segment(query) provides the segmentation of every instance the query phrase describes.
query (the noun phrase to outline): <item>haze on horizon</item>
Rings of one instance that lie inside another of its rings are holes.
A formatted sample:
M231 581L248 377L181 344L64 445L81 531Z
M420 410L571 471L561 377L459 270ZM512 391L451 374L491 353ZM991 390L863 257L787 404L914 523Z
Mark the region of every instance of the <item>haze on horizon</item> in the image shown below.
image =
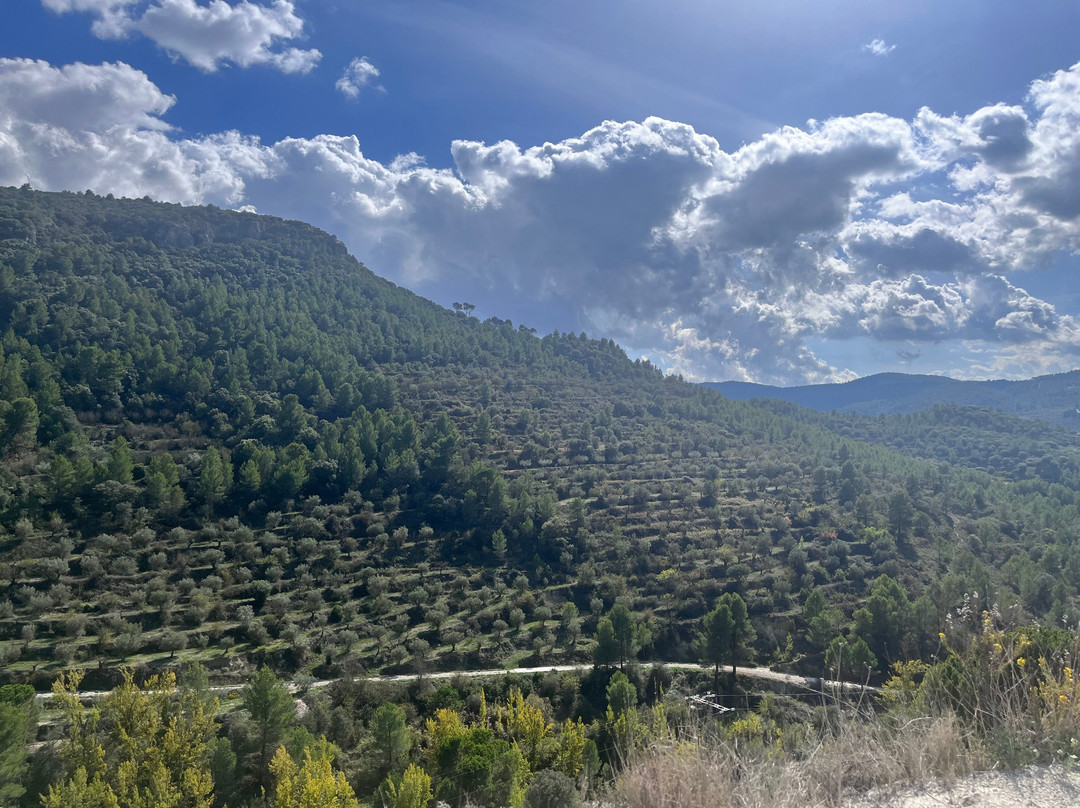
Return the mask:
M1000 0L908 4L827 2L810 7L785 0L732 9L681 0L666 5L600 0L585 7L562 0L523 9L492 2L312 2L221 0L28 0L5 8L0 33L0 182L247 209L311 222L337 235L373 271L443 304L470 300L481 317L498 316L545 331L586 331L694 380L735 379L782 385L837 381L884 371L945 374L958 378L1021 378L1073 369L1080 349L1080 50L1075 43L1080 7L1060 0L1023 8Z

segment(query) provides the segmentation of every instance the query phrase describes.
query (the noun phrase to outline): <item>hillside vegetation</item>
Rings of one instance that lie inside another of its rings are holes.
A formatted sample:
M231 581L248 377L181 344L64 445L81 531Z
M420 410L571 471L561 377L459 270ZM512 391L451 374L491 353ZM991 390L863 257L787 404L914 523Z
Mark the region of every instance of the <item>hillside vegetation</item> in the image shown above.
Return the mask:
M1080 425L1080 371L1073 371L1023 380L961 381L942 376L889 373L877 374L843 383L806 385L787 388L743 382L710 382L705 385L733 399L778 399L824 412L833 411L874 415L906 414L929 409L938 404L952 404L996 409L1030 419L1040 420L1077 430Z
M993 614L1005 629L1037 621L1074 624L1080 571L1080 448L1074 434L987 410L952 407L901 417L824 416L787 405L736 402L630 359L613 342L560 333L545 336L497 318L479 322L466 302L450 312L374 276L330 236L307 225L252 214L26 189L0 189L0 665L5 682L46 688L67 669L83 671L83 686L113 687L125 666L144 672L199 661L218 682L247 682L258 665L297 681L377 673L592 661L628 668L643 699L661 698L631 663L655 660L742 664L754 655L814 676L826 670L880 681L893 662L942 655L942 633L960 611ZM337 708L369 727L379 696L345 688L308 729L353 755L363 741ZM550 718L600 720L612 671L604 666L595 682L544 683ZM718 625L718 608L745 628L731 647L699 640ZM243 783L245 799L268 781L265 737ZM406 763L391 756L385 769L350 775L368 793ZM600 746L623 731L613 726L588 731ZM226 734L255 755L246 725ZM552 767L553 753L529 760L531 772ZM510 691L499 694L503 710L523 710ZM480 697L459 687L449 706Z

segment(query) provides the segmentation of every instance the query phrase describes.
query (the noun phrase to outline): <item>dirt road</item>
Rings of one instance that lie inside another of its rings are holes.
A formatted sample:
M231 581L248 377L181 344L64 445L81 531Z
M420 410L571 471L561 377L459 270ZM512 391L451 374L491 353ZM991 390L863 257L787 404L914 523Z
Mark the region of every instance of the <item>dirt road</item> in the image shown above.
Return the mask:
M549 672L586 671L592 666L580 664L459 671L447 671L376 676L361 676L355 678L384 682L411 681L419 678L436 679L450 679L458 677L477 678L490 678L508 674L529 674ZM788 684L795 687L801 687L813 692L878 692L876 688L857 683L835 681L778 672L765 668L739 667L738 675ZM316 681L302 687L287 682L285 686L293 692L324 688L334 683L336 678ZM647 664L659 664L672 669L705 669L701 664L682 662L660 662ZM80 691L78 695L84 701L95 701L110 691ZM224 693L240 689L243 685L220 685L210 687L211 691ZM50 693L38 693L40 699L49 699Z

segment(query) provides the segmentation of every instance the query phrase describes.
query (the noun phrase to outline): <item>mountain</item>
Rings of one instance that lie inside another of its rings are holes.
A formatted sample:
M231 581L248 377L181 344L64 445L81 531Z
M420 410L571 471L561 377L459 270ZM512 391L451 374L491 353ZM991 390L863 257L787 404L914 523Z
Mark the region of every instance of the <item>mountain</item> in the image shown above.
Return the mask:
M444 309L372 274L333 237L308 225L241 212L23 189L0 189L0 676L44 685L64 667L78 666L106 679L122 664L162 666L176 659L205 659L225 672L264 661L283 673L318 676L592 659L598 629L616 604L628 608L638 628L625 647L643 659L693 659L703 618L724 594L744 600L763 656L785 646L818 671L833 640L862 640L881 672L897 657L932 655L942 622L977 591L983 608L998 604L1018 619L1073 620L1080 577L1080 449L1075 433L1001 413L944 404L917 416L823 415L783 402L740 402L633 361L612 341L557 333L538 338L529 327Z
M1062 374L1048 375L1022 381L963 381L937 376L890 373L877 374L843 383L799 386L786 388L742 382L709 382L705 385L734 400L748 400L758 398L779 399L820 411L852 412L872 415L910 413L928 409L936 404L949 403L992 408L1021 416L1075 428L1080 427L1080 369Z

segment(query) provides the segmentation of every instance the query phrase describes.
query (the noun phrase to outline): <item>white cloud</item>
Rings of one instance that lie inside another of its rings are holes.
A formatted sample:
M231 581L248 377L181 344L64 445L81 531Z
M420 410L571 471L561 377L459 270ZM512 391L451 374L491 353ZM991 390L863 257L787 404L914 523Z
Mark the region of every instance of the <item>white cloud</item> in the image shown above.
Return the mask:
M201 141L173 140L168 133L170 126L160 118L176 100L160 91L145 74L123 63L98 65L72 64L59 69L41 61L25 59L0 59L0 143L7 143L5 159L0 160L0 184L20 184L28 181L41 188L99 189L119 195L152 197L185 202L232 198L242 187L236 167L252 173L258 169L230 153L229 136Z
M832 324L832 330L838 336L852 336L852 319L863 332L878 339L920 342L939 342L945 340L976 340L990 342L1017 343L1050 336L1063 330L1075 334L1076 328L1072 318L1059 316L1053 306L1030 295L1001 277L990 275L936 285L919 275L911 275L899 280L876 280L867 285L852 285L845 291L843 304L837 307L844 314ZM826 308L830 302L820 301Z
M876 38L863 46L863 50L870 53L875 56L881 57L888 56L897 46L888 44L881 38Z
M175 97L162 93L142 72L122 63L93 66L77 63L57 69L44 61L25 59L0 59L0 119L9 124L45 124L73 131L103 132L118 126L129 129L164 130L170 127L159 118L176 102Z
M136 4L139 0L42 0L43 6L56 13L83 12L95 14L97 18L92 25L93 33L100 38L107 39L124 37L130 25L129 7Z
M1080 66L1035 84L1025 107L994 105L960 118L922 111L912 122L873 113L778 130L731 153L689 125L653 118L640 122L605 122L577 137L536 146L460 141L452 143L453 169L433 169L412 153L385 164L365 157L355 137L324 136L265 144L233 132L195 139L176 136L162 118L175 100L127 65L57 67L27 60L0 60L0 182L154 197L181 202L210 202L312 221L338 235L374 270L439 300L469 299L483 311L545 329L580 330L610 336L690 378L740 378L781 383L848 378L851 372L814 353L824 342L857 338L889 345L962 344L988 373L1025 363L1059 371L1074 363L1080 334L1073 316L1026 292L1012 274L1080 244L1080 217L1072 212L1080 196L1080 102L1074 89Z
M361 92L365 87L372 86L379 90L383 90L382 86L373 84L380 76L380 70L366 57L354 58L349 64L342 75L335 84L335 88L347 97L353 99L358 98Z
M233 4L220 0L211 0L204 6L193 0L154 0L148 4L139 0L41 0L46 7L58 13L77 11L97 15L92 31L101 38L115 38L136 32L148 37L161 48L205 72L214 72L228 62L243 67L268 64L286 73L307 73L318 63L322 53L315 49L305 50L293 47L276 49L280 43L296 39L302 35L304 22L296 15L294 4L288 0L276 0L270 5L260 5L246 0Z
M928 153L946 167L955 200L936 199L914 202L903 194L882 206L883 219L858 222L844 234L856 259L863 256L867 244L886 242L896 248L915 234L933 234L957 257L960 249L968 254L961 261L972 271L983 265L997 271L1032 269L1046 264L1057 252L1080 252L1080 64L1033 83L1026 107L995 104L965 116L941 116L923 109L914 122L914 131ZM890 217L906 219L904 223L889 222Z

